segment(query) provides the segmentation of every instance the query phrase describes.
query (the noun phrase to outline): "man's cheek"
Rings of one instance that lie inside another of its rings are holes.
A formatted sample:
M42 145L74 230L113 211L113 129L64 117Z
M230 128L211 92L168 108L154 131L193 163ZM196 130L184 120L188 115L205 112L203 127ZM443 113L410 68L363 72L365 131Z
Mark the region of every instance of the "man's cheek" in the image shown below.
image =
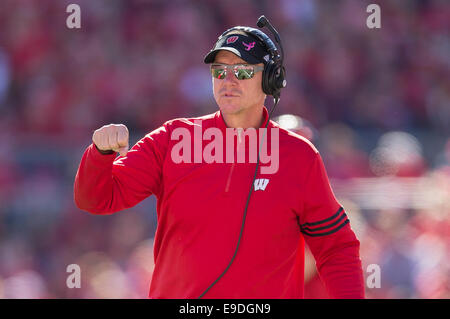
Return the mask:
M214 94L217 95L217 94L219 90L219 85L216 80L212 77L212 86Z

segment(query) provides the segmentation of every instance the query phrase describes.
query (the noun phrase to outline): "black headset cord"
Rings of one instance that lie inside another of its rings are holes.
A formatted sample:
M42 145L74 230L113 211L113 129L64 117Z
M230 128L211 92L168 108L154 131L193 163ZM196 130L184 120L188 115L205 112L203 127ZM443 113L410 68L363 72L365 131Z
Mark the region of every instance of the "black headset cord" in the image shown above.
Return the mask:
M253 185L256 178L259 166L260 157L260 153L264 139L271 116L275 108L279 101L279 97L274 97L274 105L271 110L268 117L264 132L263 133L263 137L260 143L260 147L258 151L257 163L254 174L247 200L243 216L243 219L241 228L236 248L233 256L225 270L222 273L199 297L196 299L201 299L224 275L228 270L233 262L237 254L240 244L244 228L247 211L251 196L253 191L254 185Z

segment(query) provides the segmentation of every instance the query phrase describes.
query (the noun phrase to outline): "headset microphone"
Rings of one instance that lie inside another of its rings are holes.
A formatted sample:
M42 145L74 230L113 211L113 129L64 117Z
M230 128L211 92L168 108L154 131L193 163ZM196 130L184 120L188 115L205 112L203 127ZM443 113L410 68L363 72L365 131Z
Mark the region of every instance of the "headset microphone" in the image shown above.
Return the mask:
M262 28L266 26L271 31L274 36L277 43L279 44L281 51L282 57L281 55L282 62L284 59L284 53L280 38L278 33L268 20L263 14L262 16L260 16L257 22L257 26L260 28Z
M263 15L261 16L260 16L257 22L257 26L260 28L263 28L268 22L267 18Z

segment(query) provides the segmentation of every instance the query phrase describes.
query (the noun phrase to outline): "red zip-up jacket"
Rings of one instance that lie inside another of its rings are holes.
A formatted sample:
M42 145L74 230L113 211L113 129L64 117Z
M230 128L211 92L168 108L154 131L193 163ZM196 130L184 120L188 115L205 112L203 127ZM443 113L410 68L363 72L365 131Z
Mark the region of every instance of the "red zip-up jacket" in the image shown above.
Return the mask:
M197 118L172 120L146 135L131 148L125 157L101 154L93 143L85 150L75 178L74 197L78 208L94 214L110 214L134 206L153 193L157 198L157 227L154 243L155 266L149 293L149 298L197 298L222 274L234 254L241 228L245 205L256 166L255 162L235 163L174 163L172 149L180 140L171 135L175 130L193 133L200 120L202 132L209 128L219 128L225 137L226 125L219 111ZM359 242L351 228L348 218L332 192L322 160L316 148L307 139L281 128L271 120L268 125L267 148L270 153L272 140L270 129L278 128L279 166L275 174L262 174L258 171L257 179L268 179L264 187L254 188L248 208L241 242L234 261L223 277L205 294L204 298L303 298L304 240L308 244L316 260L317 268L331 298L364 298L364 283L359 252ZM260 127L265 127L268 119L267 109L263 107L264 122ZM202 150L209 143L203 140Z

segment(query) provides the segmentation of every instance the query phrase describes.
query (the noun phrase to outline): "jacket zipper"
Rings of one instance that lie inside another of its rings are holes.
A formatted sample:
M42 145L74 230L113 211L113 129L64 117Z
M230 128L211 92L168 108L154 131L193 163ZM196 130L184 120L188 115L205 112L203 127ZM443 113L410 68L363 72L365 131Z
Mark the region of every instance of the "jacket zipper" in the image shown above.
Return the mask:
M228 192L231 180L231 178L235 164L233 161L231 168L230 169L230 170L227 181L225 189L225 192Z
M230 187L231 179L233 172L235 164L234 160L231 166L230 171L228 176L226 185L225 190L225 192L228 192ZM236 146L237 149L239 146L242 142L242 128L237 128L238 138L237 148Z

